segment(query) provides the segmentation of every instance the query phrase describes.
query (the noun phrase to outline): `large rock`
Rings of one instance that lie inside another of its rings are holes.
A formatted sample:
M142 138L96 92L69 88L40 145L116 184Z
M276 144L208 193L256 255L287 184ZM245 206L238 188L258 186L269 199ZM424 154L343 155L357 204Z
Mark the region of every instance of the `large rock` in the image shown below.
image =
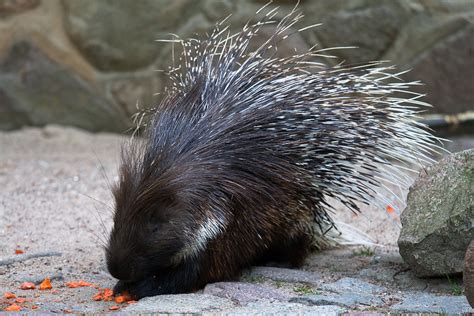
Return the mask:
M420 1L420 5L424 6L424 9L430 12L440 12L459 13L464 14L469 11L473 12L474 8L473 4L471 0L433 0L429 1Z
M206 15L210 20L217 21L221 20L225 18L231 14L235 13L237 4L231 0L204 0L202 7L202 9Z
M427 94L425 100L434 106L435 111L438 113L454 114L472 110L474 107L474 95L473 91L474 83L474 22L471 22L457 32L448 36L418 58L412 70L404 76L409 80L421 80L425 85L416 89L419 92Z
M138 73L134 72L130 73L116 73L112 75L99 75L100 84L105 93L105 95L114 100L116 104L120 106L125 111L127 116L130 117L137 112L137 106L140 109L156 105L159 100L157 93L161 92L162 80L158 77L156 72L148 71L149 72Z
M392 42L397 36L399 31L410 15L406 9L397 2L383 1L378 4L352 10L344 10L329 14L320 21L323 25L314 30L324 47L342 47L353 46L357 49L343 49L331 52L344 59L348 63L368 62L379 59L387 50L391 46Z
M467 299L472 308L474 305L474 239L470 244L466 252L464 266L463 277L463 281L465 289L464 291Z
M32 9L36 7L37 7L40 2L40 0L0 0L0 17L11 14L21 12Z
M26 125L40 126L48 124L54 124L71 125L93 131L110 131L121 132L125 130L127 126L126 116L116 107L100 96L89 84L72 73L67 69L51 60L35 46L28 42L18 42L12 46L6 58L0 62L0 129L7 130L17 128Z
M161 46L154 40L165 37L170 32L175 33L181 21L187 21L194 14L199 11L199 1L187 0L106 0L102 1L90 0L75 1L63 0L66 13L66 30L77 47L84 53L88 60L101 70L132 70L150 65L158 55Z
M405 26L399 33L398 37L394 39L391 49L387 51L381 59L393 62L399 69L411 69L418 63L423 56L439 43L450 37L450 35L458 33L469 24L469 20L460 15L429 14L425 12L421 12L413 19L407 22Z
M462 272L464 255L470 241L474 239L474 148L449 156L426 170L411 188L408 197L408 205L401 217L402 227L398 242L400 254L418 276L442 276Z

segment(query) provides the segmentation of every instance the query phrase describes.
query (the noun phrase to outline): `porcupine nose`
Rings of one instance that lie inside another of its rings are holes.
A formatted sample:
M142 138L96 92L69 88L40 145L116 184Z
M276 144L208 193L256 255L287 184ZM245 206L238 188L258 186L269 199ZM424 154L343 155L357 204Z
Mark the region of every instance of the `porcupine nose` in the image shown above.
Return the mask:
M114 278L125 281L132 281L134 273L133 265L130 261L130 258L126 258L125 256L114 256L108 258L107 263L107 267L109 272Z

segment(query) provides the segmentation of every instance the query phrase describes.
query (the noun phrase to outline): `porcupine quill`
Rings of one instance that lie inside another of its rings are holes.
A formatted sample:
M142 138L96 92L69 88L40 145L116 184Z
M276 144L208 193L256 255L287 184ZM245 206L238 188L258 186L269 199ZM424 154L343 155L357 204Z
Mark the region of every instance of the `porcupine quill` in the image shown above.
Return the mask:
M408 187L412 178L403 172L433 162L431 157L439 148L437 141L417 119L419 108L429 106L420 100L422 95L409 90L416 82L403 82L383 61L354 66L339 65L327 68L312 60L325 54L329 49L311 49L304 53L286 57L276 56L277 42L286 40L303 16L296 7L278 22L274 20L277 9L270 10L256 24L247 23L241 32L231 35L221 22L206 39L168 40L180 44L182 52L176 63L165 72L171 82L158 106L139 112L135 117L138 129L144 129L143 139L132 137L124 151L119 183L115 187L116 213L107 254L109 271L120 280L115 291L126 289L140 297L157 294L186 292L211 282L232 278L244 268L265 259L281 256L300 263L308 251L307 238L318 248L333 244L327 233L334 225L329 213L334 209L327 199L339 201L351 211L359 213L359 203L385 208L391 201L386 197L394 194L385 183ZM250 45L263 26L273 24L276 31L258 48L250 50Z

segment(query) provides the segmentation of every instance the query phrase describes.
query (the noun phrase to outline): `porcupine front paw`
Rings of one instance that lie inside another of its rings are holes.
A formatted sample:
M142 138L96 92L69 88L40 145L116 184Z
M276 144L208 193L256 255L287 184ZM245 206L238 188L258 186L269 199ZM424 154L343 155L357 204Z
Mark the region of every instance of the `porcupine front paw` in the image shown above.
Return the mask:
M119 280L115 285L113 289L114 296L120 294L124 292L128 292L128 283L121 280Z

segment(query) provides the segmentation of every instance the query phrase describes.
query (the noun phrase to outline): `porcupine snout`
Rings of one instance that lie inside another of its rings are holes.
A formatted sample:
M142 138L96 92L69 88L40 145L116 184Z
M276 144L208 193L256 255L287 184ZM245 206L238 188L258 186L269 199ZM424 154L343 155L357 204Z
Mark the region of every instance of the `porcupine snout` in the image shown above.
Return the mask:
M119 249L118 251L108 252L106 261L108 270L113 277L125 281L130 281L135 280L139 278L134 267L137 266L132 258L130 258L129 252L122 250L124 249Z

